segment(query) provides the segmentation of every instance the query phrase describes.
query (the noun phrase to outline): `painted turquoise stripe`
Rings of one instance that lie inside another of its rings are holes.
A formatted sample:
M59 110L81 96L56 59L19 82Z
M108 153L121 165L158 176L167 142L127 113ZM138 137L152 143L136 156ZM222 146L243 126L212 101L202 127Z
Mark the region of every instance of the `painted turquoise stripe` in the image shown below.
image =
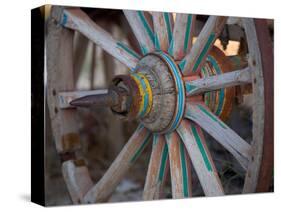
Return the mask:
M150 134L151 133L147 133L142 144L136 151L132 158L130 159L130 163L134 163L138 158L142 152L149 142Z
M152 42L153 44L154 42L154 35L153 31L152 31L150 26L147 21L142 11L138 11L137 14L138 12L138 16L139 16L142 23L149 37Z
M219 101L217 107L217 111L216 109L215 114L219 116L221 114L224 100L225 90L226 89L220 89L219 94ZM222 72L216 60L210 55L208 55L207 60L208 61L212 64L216 72L216 74L222 74Z
M117 42L117 47L123 49L128 53L137 59L140 59L140 56L135 52L127 46L124 44L120 42Z
M168 51L169 55L174 55L174 44L175 40L174 42L174 37L173 37L169 45Z
M212 167L207 154L205 150L200 137L195 126L191 123L190 126L191 124L191 129L194 137L196 141L198 147L200 151L204 161L205 165L208 170L208 171L212 171Z
M156 50L161 50L159 39L156 33L155 34L154 39L155 37L154 45Z
M179 107L177 108L177 112L175 117L176 117L174 122L173 122L171 126L171 130L173 130L177 127L184 112L184 107L185 103L184 102L184 98L185 92L184 87L180 74L178 73L176 65L175 65L167 55L162 52L159 53L164 57L164 58L167 62L171 68L176 79L176 86L178 89L178 102Z
M196 61L194 66L192 70L194 72L196 72L197 69L205 56L213 42L214 42L215 38L215 33L211 33L204 47Z
M153 137L153 146L157 144L158 139L159 135L158 134L154 134Z
M164 178L166 165L167 164L168 152L168 147L166 142L165 141L163 152L162 151L161 163L159 173L158 180L162 182Z
M206 96L205 100L205 104L209 106L210 102L210 92L206 92L204 95ZM207 78L208 74L207 71L204 66L203 66L201 70L205 78L206 76Z
M192 16L193 15L188 15L187 20L186 30L185 34L184 45L184 49L183 47L184 52L187 52L187 50L189 39L192 39L190 34L191 30Z
M186 162L184 145L182 141L180 141L180 154L182 170L182 174L183 188L184 197L188 197L189 196L189 192L188 177Z
M193 85L188 82L187 81L185 85L187 93L191 91L197 87Z
M227 129L227 127L219 120L215 117L214 116L213 114L212 114L208 111L201 105L198 105L198 108L207 115L214 121L218 123L219 125L225 129Z
M64 12L63 17L61 21L61 25L64 26L67 24L68 18L66 14Z
M173 35L172 34L172 30L171 21L169 15L169 13L165 12L164 14L164 18L167 30L168 35L168 39L169 43L171 43Z
M144 45L140 44L141 50L143 55L146 55L149 51L148 50Z
M186 59L184 59L180 61L182 62L179 63L179 67L182 72L186 64Z

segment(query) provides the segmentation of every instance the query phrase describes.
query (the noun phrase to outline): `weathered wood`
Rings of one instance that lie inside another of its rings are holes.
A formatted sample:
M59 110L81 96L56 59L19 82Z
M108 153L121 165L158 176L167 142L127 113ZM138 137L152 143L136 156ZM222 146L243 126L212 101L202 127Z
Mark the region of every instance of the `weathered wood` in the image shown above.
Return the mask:
M138 54L124 44L115 40L111 35L104 30L89 18L86 13L79 9L75 8L65 9L59 18L60 24L68 28L79 31L81 33L111 55L129 68L134 69L140 57Z
M151 155L147 173L146 178L143 194L143 199L146 200L150 200L164 198L165 194L163 189L165 181L167 177L167 173L169 164L168 153L168 149L164 136L155 134L153 138L153 143Z
M124 10L124 13L134 33L139 43L142 53L145 54L154 50L155 49L154 44L155 36L152 28L148 22L143 11L138 11Z
M89 39L79 32L75 32L74 37L74 52L73 57L74 63L73 61L74 67L74 79L75 85L79 79L80 74L82 70L84 64L87 51L89 44Z
M170 43L173 35L172 36L173 28L173 21L172 14L170 13L156 12L152 12L153 21L155 36L154 44L156 49L159 50L161 50L167 52Z
M56 25L52 18L62 9L59 7L53 7L51 14L51 18L48 22L48 30L46 46L47 58L47 102L49 109L52 129L57 151L61 153L75 150L81 147L77 130L76 109L64 110L60 110L59 106L58 93L61 91L69 91L73 90L75 86L73 72L73 32L60 26Z
M72 161L74 160L67 160L69 161L65 161L62 165L62 173L67 187L70 194L72 200L74 204L78 204L82 201L84 196L93 185L88 169L85 164L86 163L82 160L78 160Z
M264 79L260 48L255 27L254 19L244 18L242 19L245 30L248 45L249 53L249 65L253 70L253 80L254 78L253 89L254 102L253 109L253 139L252 143L253 151L252 157L250 161L249 167L246 174L244 187L243 189L243 193L251 193L256 191L256 188L259 177L260 166L262 158L263 153L264 131L266 127L264 121L265 114L264 99Z
M192 182L191 167L190 160L183 142L181 140L179 136L176 132L172 132L174 133L168 134L165 136L167 141L170 161L170 172L171 176L172 192L172 197L177 199L178 198L182 198L191 197L192 195Z
M264 107L266 112L264 115L264 134L263 149L262 158L260 166L259 175L256 190L256 192L266 192L270 191L270 187L272 186L274 174L273 175L274 165L274 58L273 45L274 41L271 38L269 27L273 30L274 21L266 19L254 19L256 30L258 37L259 47L261 55L262 67L263 72L264 92ZM256 159L252 157L253 161Z
M130 168L141 153L148 143L150 135L151 135L149 131L145 128L143 126L139 126L117 157L103 176L95 186L91 188L84 198L83 202L88 203L101 202L105 201L109 197L116 187L120 182L128 170Z
M86 96L91 95L101 94L105 94L109 92L108 91L107 89L99 89L101 90L96 90L82 91L78 91L60 92L58 94L58 105L60 109L62 109L75 108L69 104L72 100Z
M223 88L252 83L252 72L253 72L250 67L247 67L247 68L226 73L219 75L212 76L198 79L191 81L185 81L186 90L187 96L191 96L210 91L214 91Z
M180 64L180 66L184 75L188 75L193 74L199 71L205 60L208 53L212 47L216 39L220 34L224 26L227 19L226 17L220 16L210 16L209 18L192 47L190 53L185 56L182 60Z
M184 143L198 177L201 185L206 196L215 196L224 195L223 187L222 187L217 171L210 154L208 149L202 132L200 128L196 124L192 123L185 119L183 119L177 130L178 133Z
M169 54L172 55L175 60L180 60L189 53L192 45L192 40L194 33L194 29L196 20L196 16L195 15L187 14L176 14L175 26L173 32L173 38L169 48Z
M250 157L251 153L251 146L236 133L231 129L215 115L206 107L204 103L187 102L185 114L185 117L195 122L207 132L214 138L232 154L239 162L244 169L247 169L248 161Z

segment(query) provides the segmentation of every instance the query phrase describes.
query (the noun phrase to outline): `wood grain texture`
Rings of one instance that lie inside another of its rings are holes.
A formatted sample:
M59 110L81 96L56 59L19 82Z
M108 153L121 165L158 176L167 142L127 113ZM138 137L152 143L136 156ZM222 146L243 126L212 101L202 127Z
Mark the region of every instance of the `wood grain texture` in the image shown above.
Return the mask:
M76 8L70 9L65 9L62 14L60 18L60 22L63 26L80 32L81 33L111 55L129 68L133 70L135 67L140 57L137 53L124 44L115 40L109 33L104 30L89 18L88 15L81 10Z
M93 186L85 196L83 202L85 203L89 203L102 202L106 201L120 182L128 170L139 156L148 143L149 142L150 132L142 126L139 126L137 129L123 148L122 150L103 176L94 187Z
M145 15L145 12L141 11L125 10L124 11L124 15L125 15L130 26L139 43L142 53L145 54L149 52L154 51L155 47L154 46L154 41L155 41L153 29L149 23Z
M223 187L222 186L212 159L208 149L202 132L200 128L195 124L185 119L183 119L177 130L178 133L184 143L198 177L201 185L206 196L217 196L224 195Z
M172 26L171 21L173 21L172 14L170 13L156 12L152 12L153 21L154 31L155 40L154 41L155 48L158 50L161 50L167 52L170 42L170 40L172 36Z
M46 43L47 61L47 102L49 109L52 128L52 134L53 134L56 146L56 150L60 153L74 151L80 147L79 135L78 134L76 111L75 109L65 110L59 110L58 92L63 91L71 91L75 88L72 60L73 62L73 31L71 31L55 24L52 18L50 19L47 24L48 31ZM62 11L62 7L53 7L51 13L51 17Z
M143 194L143 199L146 200L151 200L156 199L165 198L165 194L163 188L167 177L167 173L169 165L168 152L168 147L166 143L165 139L163 135L160 135L154 134L153 139L153 143L151 155L147 173L146 178Z
M179 136L176 132L174 132L170 134L166 134L166 139L168 146L169 155L170 161L170 170L172 189L172 197L176 199L181 198L191 197L192 195L192 184L191 165L189 157L183 142L181 140Z
M220 34L224 26L227 19L226 17L220 16L210 16L207 22L206 22L204 26L192 47L190 53L185 56L182 60L180 64L180 66L184 75L190 75L195 73L199 71L205 60L208 53L212 47L216 39Z
M169 54L172 55L175 60L180 60L190 52L192 44L192 39L194 35L194 29L196 20L196 16L195 15L187 14L183 14L178 13L176 16L175 24L173 32L173 38L170 44L169 50Z
M206 107L204 103L187 102L185 114L185 117L195 122L214 138L235 157L244 169L247 169L248 163L251 153L251 146L236 133L231 129L215 115Z
M78 204L82 201L84 196L93 185L88 169L83 161L79 160L74 161L72 160L67 160L69 161L65 161L62 165L62 173L68 190L70 194L72 200L74 204Z
M203 93L210 91L215 91L222 88L230 87L234 86L247 84L252 83L252 71L250 67L247 67L247 68L226 73L219 75L218 75L207 77L202 78L191 81L185 81L185 84L187 96L191 96Z
M253 156L250 161L249 168L246 175L243 193L251 193L256 191L257 183L259 179L259 175L260 167L261 162L263 153L264 131L266 127L264 120L265 116L265 108L264 95L264 82L263 69L260 48L255 27L254 19L244 18L242 20L245 30L249 51L249 66L253 68L253 78L255 82L253 85L253 94L255 102L253 108L253 139L252 143L253 149ZM268 111L269 113L272 111Z

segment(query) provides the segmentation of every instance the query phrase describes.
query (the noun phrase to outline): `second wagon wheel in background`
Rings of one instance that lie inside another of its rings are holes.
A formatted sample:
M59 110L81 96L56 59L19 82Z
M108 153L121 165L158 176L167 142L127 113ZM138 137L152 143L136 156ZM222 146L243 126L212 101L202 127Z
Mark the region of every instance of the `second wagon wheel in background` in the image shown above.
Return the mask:
M74 203L89 203L106 201L128 170L134 163L145 147L153 136L152 149L143 195L144 199L159 199L163 194L162 190L168 170L171 175L173 199L192 196L191 168L192 164L206 196L224 195L224 190L205 140L202 129L219 142L236 160L247 173L243 192L267 191L271 179L273 162L272 157L273 140L272 135L272 113L264 111L272 110L273 92L271 83L273 78L272 61L272 51L270 39L267 35L266 23L262 20L242 19L247 39L249 58L248 67L217 75L204 77L201 71L206 65L206 58L210 56L210 50L223 29L227 19L226 17L210 16L194 43L192 43L196 15L176 14L175 23L171 13L152 12L153 26L148 23L146 14L140 11L123 11L138 41L142 55L137 53L124 44L117 41L109 34L96 24L80 8L68 8L54 7L52 11L52 17L60 24L50 23L47 45L48 63L48 102L57 149L63 159L63 173L69 191ZM82 161L75 158L75 151L79 146L79 138L75 124L75 106L90 106L101 105L110 106L112 111L117 115L129 120L136 119L141 123L107 171L97 184L93 185L86 166ZM112 85L107 91L92 91L78 92L74 90L73 81L71 46L73 30L79 31L130 69L130 75L117 75L113 80ZM203 101L205 93L243 84L252 84L255 103L253 107L253 139L249 144L223 122ZM215 69L220 67L216 60L209 59ZM55 88L59 93L58 97L51 92ZM54 53L54 46L60 46L58 52Z

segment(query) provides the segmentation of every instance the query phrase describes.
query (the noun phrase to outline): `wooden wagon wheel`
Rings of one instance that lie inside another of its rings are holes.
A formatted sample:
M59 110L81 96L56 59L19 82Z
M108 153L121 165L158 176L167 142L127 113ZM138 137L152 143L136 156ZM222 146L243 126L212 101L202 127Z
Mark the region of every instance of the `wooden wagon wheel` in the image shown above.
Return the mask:
M162 188L168 171L170 169L173 198L183 198L192 196L191 162L206 196L224 195L224 191L213 161L205 141L202 129L218 141L237 161L247 171L243 192L267 191L272 174L273 124L271 112L264 112L272 109L273 93L271 82L273 77L271 41L266 32L266 23L262 20L242 19L249 51L248 67L242 69L211 76L204 75L203 70L208 62L212 64L210 70L219 71L222 65L210 52L215 41L220 34L227 20L227 17L210 16L193 45L192 40L196 15L176 14L175 23L171 13L152 12L153 26L149 24L145 13L140 11L123 11L141 47L142 55L136 53L126 45L117 41L88 17L83 11L77 8L53 7L48 27L47 48L48 103L56 145L62 161L62 172L72 199L74 203L90 203L106 201L115 188L149 142L149 138L153 136L153 145L143 195L143 199L159 199L163 194ZM125 119L137 119L141 123L112 164L97 184L93 185L84 161L76 158L75 152L80 146L75 117L75 106L87 107L93 105L110 106L112 111ZM79 31L130 69L130 75L118 75L113 79L111 87L107 90L86 91L82 92L74 91L73 79L72 48L73 30ZM255 101L253 108L253 139L251 143L246 142L220 119L220 113L216 114L204 102L206 92L214 91L221 105L216 105L216 108L225 106L224 92L230 87L245 84L252 84Z

